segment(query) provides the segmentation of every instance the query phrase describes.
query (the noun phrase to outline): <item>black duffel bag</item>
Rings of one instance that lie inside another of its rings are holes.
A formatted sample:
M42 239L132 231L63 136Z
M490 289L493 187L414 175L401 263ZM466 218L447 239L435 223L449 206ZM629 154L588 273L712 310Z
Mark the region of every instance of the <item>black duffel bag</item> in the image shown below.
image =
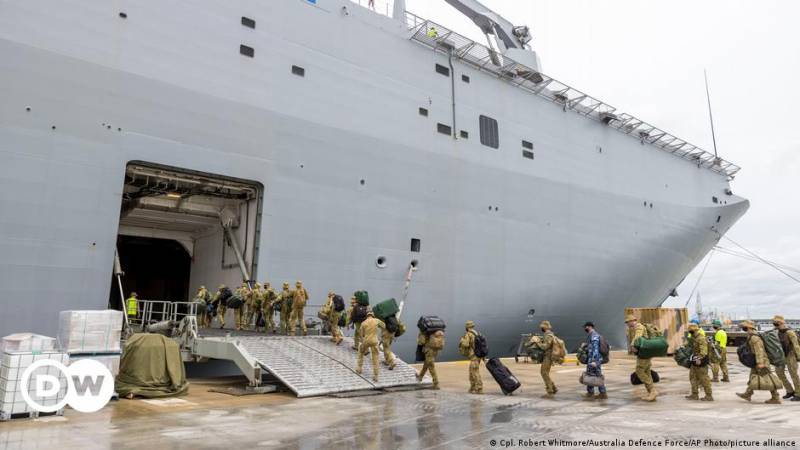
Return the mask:
M444 320L436 316L421 316L417 324L420 331L429 334L438 331L444 331L446 327Z
M399 327L399 323L395 315L390 315L392 316L387 317L385 321L386 329L391 333L396 333Z

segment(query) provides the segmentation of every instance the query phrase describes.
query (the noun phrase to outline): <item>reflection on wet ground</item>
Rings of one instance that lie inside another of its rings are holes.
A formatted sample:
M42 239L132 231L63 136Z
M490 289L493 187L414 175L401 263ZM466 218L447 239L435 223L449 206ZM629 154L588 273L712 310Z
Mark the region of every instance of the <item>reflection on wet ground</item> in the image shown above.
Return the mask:
M524 386L518 396L502 396L491 378L484 372L487 395L467 395L467 366L463 363L440 364L443 391L424 390L342 399L325 397L298 400L287 394L235 397L209 392L212 380L195 381L189 396L170 402L119 401L96 414L80 414L70 410L62 417L0 423L0 449L45 448L73 449L98 448L131 449L149 448L212 449L240 447L295 449L452 449L499 448L501 442L533 439L592 440L687 439L798 439L800 426L800 404L788 402L776 407L760 403L769 396L757 394L754 404L742 401L733 394L747 383L747 373L740 365L732 368L733 383L714 384L717 403L689 402L682 397L689 391L688 372L666 359L655 364L663 379L659 387L663 395L656 404L644 403L635 397L641 392L626 383L633 361L620 357L605 370L611 399L604 401L583 401L577 380L580 370L568 364L559 368L554 378L561 390L555 400L541 400L542 388L537 365L508 363ZM567 443L559 448L573 448Z

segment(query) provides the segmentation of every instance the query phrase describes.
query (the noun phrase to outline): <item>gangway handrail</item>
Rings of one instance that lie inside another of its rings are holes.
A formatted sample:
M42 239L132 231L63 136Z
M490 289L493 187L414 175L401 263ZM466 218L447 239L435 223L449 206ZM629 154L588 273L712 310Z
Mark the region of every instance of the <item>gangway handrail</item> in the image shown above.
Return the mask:
M406 11L406 26L412 32L410 39L441 53L449 55L481 71L487 72L521 89L559 104L565 111L570 110L639 139L642 144L650 144L664 151L731 179L740 171L740 167L669 133L660 128L643 121L627 113L618 113L616 108L604 102L541 72L519 63L512 59L439 24ZM435 30L434 36L428 35L432 26Z

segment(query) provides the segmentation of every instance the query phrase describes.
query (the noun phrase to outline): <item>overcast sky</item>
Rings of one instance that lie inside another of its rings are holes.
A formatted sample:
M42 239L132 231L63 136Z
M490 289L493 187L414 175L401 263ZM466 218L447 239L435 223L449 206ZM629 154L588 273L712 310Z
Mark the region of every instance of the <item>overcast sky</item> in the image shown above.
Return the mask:
M781 0L668 0L480 0L516 25L530 25L534 38L532 44L541 57L543 72L710 151L713 147L708 122L703 69L708 69L719 154L742 167L731 188L751 201L751 209L727 236L767 259L800 269L800 206L795 189L800 170L800 38L800 2ZM715 251L699 286L704 307L743 318L749 313L755 319L778 313L800 320L800 285L768 266ZM482 43L486 41L475 26L442 0L407 0L407 10L450 27ZM684 306L700 274L704 260L678 289L680 297L668 300L665 306ZM723 240L720 245L734 250L736 246ZM786 271L800 280L800 271Z

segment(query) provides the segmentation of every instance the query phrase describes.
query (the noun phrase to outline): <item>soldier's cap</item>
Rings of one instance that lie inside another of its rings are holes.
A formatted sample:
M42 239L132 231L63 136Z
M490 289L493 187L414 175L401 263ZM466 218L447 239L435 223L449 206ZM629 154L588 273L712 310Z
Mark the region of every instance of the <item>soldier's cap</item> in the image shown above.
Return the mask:
M374 312L370 309L368 309L367 314L367 316L373 316L374 318Z
M475 327L475 325L474 321L470 320L469 320L465 322L465 328L470 329Z
M135 296L134 297L138 295L134 290L132 293L131 291L131 296Z
M550 329L552 328L551 323L547 320L543 320L540 324L540 328L545 328Z
M297 280L296 283L296 285L302 285L303 282L301 280Z
M694 323L690 323L688 326L689 331L696 331L700 328L698 324Z
M755 325L752 321L748 320L743 320L739 325L740 328L751 328L755 329Z
M284 282L283 285L285 287L289 287L290 283L288 282Z
M624 322L627 323L632 321L636 321L637 319L633 314L629 314L625 316L625 318Z
M218 289L221 289L226 287L225 284L220 284L218 287Z
M779 315L775 315L772 320L774 321L772 322L779 322L783 323L785 322L785 318L783 316Z
M594 328L595 326L593 322L589 321L587 321L583 326L584 328L589 327L590 327Z

